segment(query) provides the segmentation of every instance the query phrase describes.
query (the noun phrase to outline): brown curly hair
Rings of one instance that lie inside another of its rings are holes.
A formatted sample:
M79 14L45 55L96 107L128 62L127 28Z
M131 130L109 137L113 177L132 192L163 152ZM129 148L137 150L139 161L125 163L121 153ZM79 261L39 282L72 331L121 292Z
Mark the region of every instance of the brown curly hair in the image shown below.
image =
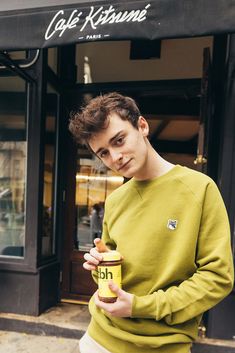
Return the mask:
M135 101L131 98L120 94L116 92L112 92L107 94L101 95L94 98L84 107L82 107L80 111L71 114L71 118L69 124L69 129L72 134L77 142L83 144L87 145L89 148L88 142L93 134L97 133L106 128L109 122L109 115L112 113L117 113L121 119L129 121L135 128L138 128L138 119L141 114L137 105Z

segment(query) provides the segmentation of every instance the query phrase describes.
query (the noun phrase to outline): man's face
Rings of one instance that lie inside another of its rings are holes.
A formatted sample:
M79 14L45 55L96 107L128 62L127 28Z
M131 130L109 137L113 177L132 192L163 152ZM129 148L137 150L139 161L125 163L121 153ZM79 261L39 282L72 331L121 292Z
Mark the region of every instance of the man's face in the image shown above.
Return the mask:
M138 128L135 128L129 121L121 119L118 114L112 113L109 117L109 124L105 129L93 135L89 141L89 144L91 148L107 167L127 178L135 177L138 179L144 179L145 166L147 161L147 155L148 151L147 142L147 137L149 129L146 121L143 117L139 117Z

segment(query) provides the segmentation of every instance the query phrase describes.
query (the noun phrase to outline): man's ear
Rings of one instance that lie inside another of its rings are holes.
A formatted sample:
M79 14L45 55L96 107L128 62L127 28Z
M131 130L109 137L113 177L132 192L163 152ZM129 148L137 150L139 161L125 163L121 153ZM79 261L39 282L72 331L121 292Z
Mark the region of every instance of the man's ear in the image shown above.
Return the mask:
M139 131L141 131L144 137L147 137L149 133L149 127L148 123L144 117L142 116L140 116L138 122L138 127Z

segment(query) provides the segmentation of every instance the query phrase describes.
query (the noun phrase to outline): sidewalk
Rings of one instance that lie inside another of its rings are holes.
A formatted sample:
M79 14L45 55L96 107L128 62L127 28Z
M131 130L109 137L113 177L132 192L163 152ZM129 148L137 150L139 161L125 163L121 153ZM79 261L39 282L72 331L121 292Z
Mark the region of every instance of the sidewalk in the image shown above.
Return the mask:
M90 320L90 316L86 305L81 305L61 303L37 317L30 316L13 314L0 313L0 353L74 353L79 353L79 340L85 332Z
M79 353L78 339L68 339L59 337L49 336L31 335L23 333L14 332L0 331L0 353L62 353Z

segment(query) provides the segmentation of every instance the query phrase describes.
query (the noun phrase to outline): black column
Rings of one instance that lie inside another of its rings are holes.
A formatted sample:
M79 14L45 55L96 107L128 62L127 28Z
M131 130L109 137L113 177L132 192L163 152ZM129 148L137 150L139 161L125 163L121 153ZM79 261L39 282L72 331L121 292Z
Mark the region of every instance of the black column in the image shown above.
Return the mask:
M207 154L208 160L207 165L208 175L214 179L217 183L218 173L218 166L219 160L218 156L220 151L221 144L223 139L222 129L223 119L223 104L225 92L224 93L225 86L226 64L226 60L228 41L228 35L226 34L214 36L211 68L209 81L209 91L210 113L207 119L206 129L207 143Z
M220 97L223 102L223 114L221 130L221 142L220 151L218 157L218 185L221 191L228 212L231 228L231 242L233 245L233 253L234 255L235 232L234 228L235 224L235 83L234 79L235 71L235 34L232 34L229 39L227 55L224 97ZM209 312L207 334L209 337L225 339L232 339L235 335L235 293L233 289L233 292L219 304Z
M220 156L219 157L219 168L218 183L224 199L229 215L231 227L233 245L234 243L235 203L235 80L234 82L235 74L235 34L230 36L228 56L227 63L227 68L225 92L223 115L223 137Z
M76 83L76 79L77 73L75 61L76 61L76 46L74 45L68 45L66 46L58 47L58 77L63 81L63 85L70 84L70 85Z

